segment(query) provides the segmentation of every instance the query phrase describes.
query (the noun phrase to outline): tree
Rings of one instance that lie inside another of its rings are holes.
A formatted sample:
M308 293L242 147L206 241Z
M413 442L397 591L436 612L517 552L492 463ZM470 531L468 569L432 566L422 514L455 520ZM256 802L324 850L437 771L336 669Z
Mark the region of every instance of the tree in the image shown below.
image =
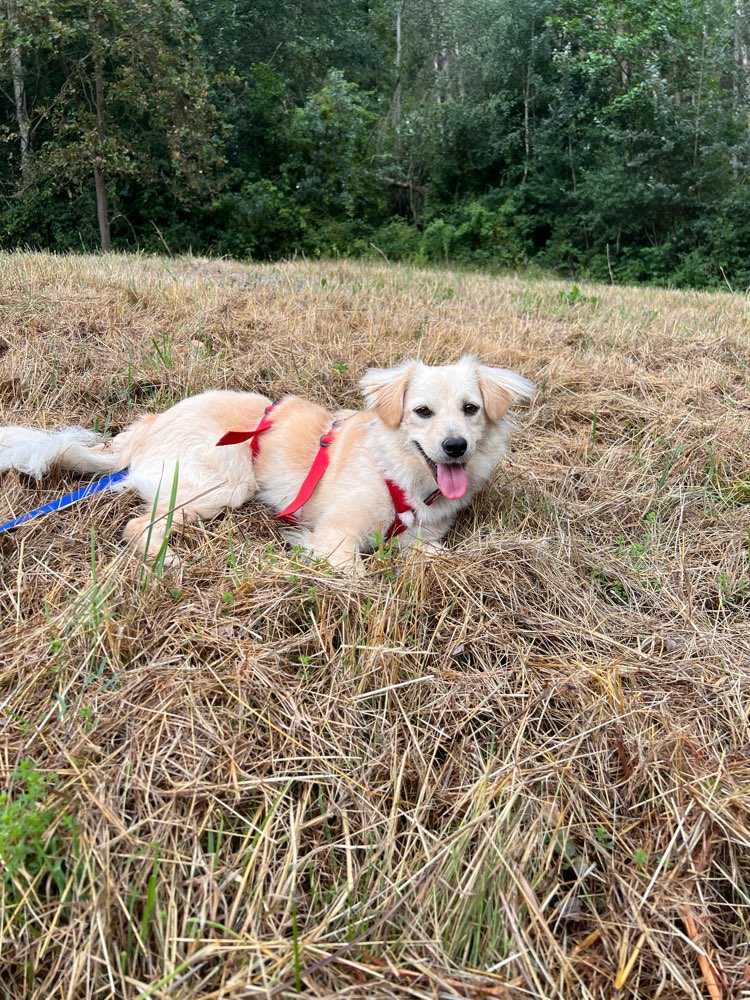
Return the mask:
M45 88L39 95L33 112L36 122L32 175L37 185L60 191L82 190L93 178L101 245L104 250L111 248L111 203L123 214L117 191L120 185L161 185L175 201L186 203L205 192L220 161L216 117L209 95L209 83L202 62L195 25L183 5L175 0L51 0L15 10L15 21L9 32L20 58L25 48L41 67ZM22 137L24 182L31 180L29 128Z
M675 270L675 255L697 246L699 218L714 215L731 186L732 162L737 175L740 137L747 127L747 111L738 100L733 42L735 34L733 3L721 0L709 4L699 0L676 4L666 0L608 0L593 9L576 1L559 5L552 26L556 33L558 79L553 114L548 119L543 143L545 163L539 177L561 176L562 162L553 151L567 145L569 166L567 227L563 239L568 241L575 229L584 234L584 251L602 253L607 246L615 256L646 262L645 270ZM638 264L632 265L628 277L638 277Z
M211 247L234 254L266 257L288 253L374 252L495 267L515 264L531 256L556 269L602 277L701 284L750 279L750 223L745 222L750 159L750 8L739 0L522 0L277 0L0 0L0 241L68 249L80 245Z
M26 100L26 86L24 69L18 33L18 23L15 0L6 0L6 23L5 40L12 72L12 76L15 110L19 136L20 148L21 173L24 186L28 184L30 163L30 137L31 129Z

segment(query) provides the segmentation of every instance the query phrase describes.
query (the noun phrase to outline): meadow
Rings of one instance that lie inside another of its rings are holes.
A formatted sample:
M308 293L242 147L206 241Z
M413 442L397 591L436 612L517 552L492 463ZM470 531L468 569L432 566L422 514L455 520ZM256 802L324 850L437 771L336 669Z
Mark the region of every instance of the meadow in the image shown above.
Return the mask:
M520 430L508 459L436 558L380 546L357 581L301 558L265 510L254 504L176 537L180 566L150 569L119 542L135 497L104 494L0 536L0 990L3 1000L318 998L731 998L750 990L750 392L750 301L744 294L665 291L344 262L249 265L195 258L17 254L0 255L0 423L79 423L112 431L185 395L216 387L302 393L330 407L358 405L361 372L414 356L439 364L469 351L534 380L538 397L516 415ZM58 474L40 483L10 472L1 479L0 523L77 487L76 477Z

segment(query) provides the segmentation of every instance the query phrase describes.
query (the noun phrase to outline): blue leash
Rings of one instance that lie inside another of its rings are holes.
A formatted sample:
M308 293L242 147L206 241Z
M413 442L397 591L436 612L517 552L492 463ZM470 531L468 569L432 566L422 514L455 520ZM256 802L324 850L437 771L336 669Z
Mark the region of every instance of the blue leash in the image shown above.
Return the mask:
M67 507L81 500L107 489L126 478L129 470L125 469L89 483L85 486L69 494L41 506L19 517L0 526L0 534L21 524L39 516Z

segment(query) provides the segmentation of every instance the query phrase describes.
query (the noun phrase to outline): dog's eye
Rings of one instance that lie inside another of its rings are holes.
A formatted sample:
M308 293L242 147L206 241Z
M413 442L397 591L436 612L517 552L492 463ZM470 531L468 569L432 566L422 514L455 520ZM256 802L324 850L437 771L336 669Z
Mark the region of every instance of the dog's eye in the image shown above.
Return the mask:
M414 413L420 417L424 419L430 418L433 414L429 407L425 406L420 406L414 409Z
M469 416L472 416L479 412L479 406L475 404L466 402L463 407L463 413Z

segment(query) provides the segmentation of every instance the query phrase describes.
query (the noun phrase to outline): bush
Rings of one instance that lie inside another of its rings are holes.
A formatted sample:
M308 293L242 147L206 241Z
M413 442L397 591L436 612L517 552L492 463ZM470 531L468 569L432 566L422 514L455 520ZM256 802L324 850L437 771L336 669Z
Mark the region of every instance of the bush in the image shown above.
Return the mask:
M308 212L269 179L246 182L238 191L226 193L214 202L209 213L210 227L214 234L215 248L218 252L240 258L267 259L287 254L299 248L308 225Z
M451 259L455 228L448 223L442 218L437 218L430 223L424 231L421 243L421 255L426 261L447 263Z
M530 252L529 221L522 211L520 198L514 194L506 196L497 191L481 199L473 199L460 205L451 212L434 219L425 229L422 238L421 255L424 260L432 262L456 262L493 269L518 266L526 261Z
M415 261L420 257L422 241L419 231L412 225L399 217L376 229L367 247L365 256L377 256L379 252L392 261Z
M25 192L23 196L7 202L8 207L0 213L0 248L14 249L20 246L37 250L50 249L57 252L73 250L86 251L99 247L99 236L94 198L82 195L72 198L59 197L45 188Z

